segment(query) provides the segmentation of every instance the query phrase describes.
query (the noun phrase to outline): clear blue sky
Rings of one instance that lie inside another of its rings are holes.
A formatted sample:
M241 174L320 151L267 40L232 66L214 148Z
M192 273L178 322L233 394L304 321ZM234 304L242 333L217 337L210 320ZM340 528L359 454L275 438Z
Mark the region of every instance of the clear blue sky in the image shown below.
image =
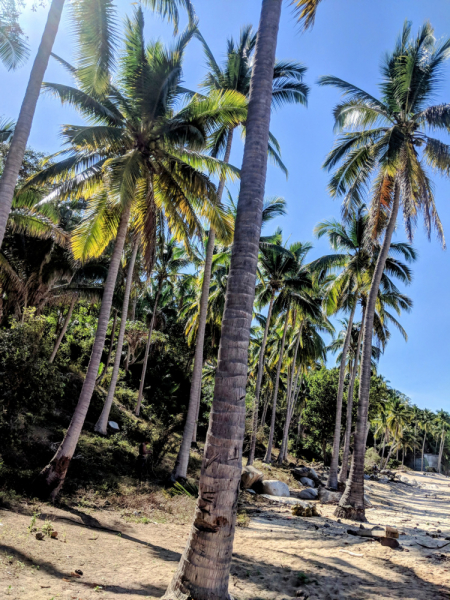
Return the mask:
M405 19L412 20L415 31L427 19L433 24L438 38L450 35L450 14L448 0L324 0L319 9L314 30L300 35L287 2L284 8L276 57L302 61L308 68L306 80L312 88L308 108L290 107L282 109L273 116L271 129L281 143L284 159L290 173L288 180L273 167L269 167L266 194L284 196L288 203L288 215L276 222L290 239L314 241L313 258L329 251L326 241L313 240L312 231L318 221L339 216L339 205L327 195L327 174L321 170L322 161L334 142L331 110L340 97L335 90L318 88L314 83L320 75L335 74L376 95L380 60L384 52L391 49ZM406 290L414 302L413 312L400 318L410 337L407 343L395 331L378 369L393 386L406 394L421 407L450 410L448 401L450 384L449 353L450 318L448 307L449 291L449 253L441 249L436 239L427 240L421 222L414 240L420 258L414 267L414 283ZM238 36L241 26L249 23L257 27L261 2L257 0L195 0L201 30L217 58L223 58L229 35ZM80 122L78 116L67 107L63 108L53 99L43 96L39 102L30 141L33 148L51 153L59 148L58 132L61 124ZM15 118L18 113L32 61L15 74L1 71L0 115ZM187 52L185 67L185 84L194 89L205 73L201 46L194 40ZM44 26L46 8L24 13L22 21L34 54ZM441 218L450 243L450 182L436 178L436 198ZM58 35L54 51L70 61L73 55L73 46L66 6L64 20ZM169 29L146 11L148 37L169 36ZM435 103L450 101L450 63ZM52 61L46 76L47 81L67 82L67 75ZM237 142L232 159L237 166L241 164L242 145ZM117 0L121 13L130 12L133 4L127 0ZM406 239L400 220L396 239Z

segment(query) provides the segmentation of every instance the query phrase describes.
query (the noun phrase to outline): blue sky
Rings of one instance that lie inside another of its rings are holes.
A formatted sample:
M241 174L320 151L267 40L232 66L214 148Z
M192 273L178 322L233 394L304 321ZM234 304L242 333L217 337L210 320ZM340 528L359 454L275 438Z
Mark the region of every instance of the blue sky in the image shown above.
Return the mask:
M314 244L311 259L329 251L326 241L313 240L312 230L319 220L339 217L340 206L327 195L328 175L320 167L334 140L332 110L339 99L338 91L328 88L320 88L314 84L320 75L332 74L347 80L376 95L380 60L384 53L392 47L405 19L412 20L414 32L426 19L432 23L438 38L450 36L450 13L447 0L373 0L324 0L319 9L314 30L300 34L287 2L284 7L276 57L301 61L308 67L306 82L312 87L308 107L286 107L273 115L271 128L281 144L284 160L289 170L288 180L273 167L269 167L266 195L284 195L288 204L288 215L274 222L290 240L311 240ZM409 396L414 403L434 410L449 409L450 370L448 366L450 325L448 302L450 289L448 251L443 251L435 237L429 242L420 223L413 242L419 253L419 260L414 266L414 281L406 290L414 302L413 312L400 318L409 335L407 344L395 330L385 354L380 361L379 370L393 386ZM252 24L257 28L261 3L257 0L194 0L202 32L218 60L224 56L227 37L238 35L242 25ZM42 97L39 102L30 139L30 146L45 152L53 152L59 149L58 131L61 124L81 122L76 114L49 97ZM13 74L1 70L0 116L17 117L31 66L30 60L25 67ZM194 89L204 75L205 63L200 45L195 40L186 53L185 82ZM22 21L34 55L45 23L46 9L25 10ZM450 182L435 177L436 200L445 231L450 241ZM56 53L71 61L74 47L66 8L55 46ZM147 37L170 37L170 29L146 11ZM435 102L448 102L450 95L450 60ZM69 82L63 70L52 61L45 77L46 81ZM237 141L231 160L240 167L243 145ZM121 15L134 9L132 3L126 0L117 0ZM403 224L399 221L396 239L405 240Z

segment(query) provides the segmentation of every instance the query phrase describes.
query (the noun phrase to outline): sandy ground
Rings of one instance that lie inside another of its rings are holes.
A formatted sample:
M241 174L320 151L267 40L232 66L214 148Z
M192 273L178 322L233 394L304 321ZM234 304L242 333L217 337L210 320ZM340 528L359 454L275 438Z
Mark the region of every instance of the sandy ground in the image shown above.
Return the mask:
M332 506L319 506L322 517L306 518L293 517L288 508L252 498L247 507L250 517L249 526L237 530L229 592L238 600L257 599L279 600L300 597L328 600L351 599L357 600L372 599L439 600L450 597L450 540L450 503L450 478L436 475L407 474L408 479L417 481L418 486L393 483L366 482L373 507L367 511L369 525L389 525L399 528L401 548L394 550L346 533L351 521L337 523ZM15 600L53 600L60 599L87 600L107 599L136 600L161 597L175 569L189 532L189 523L129 523L117 512L107 511L64 510L41 506L42 515L37 524L42 527L44 518L50 519L58 533L58 539L36 540L35 534L28 531L31 516L0 510L0 597ZM95 529L92 525L107 527L117 532ZM78 578L70 575L79 569L84 574Z

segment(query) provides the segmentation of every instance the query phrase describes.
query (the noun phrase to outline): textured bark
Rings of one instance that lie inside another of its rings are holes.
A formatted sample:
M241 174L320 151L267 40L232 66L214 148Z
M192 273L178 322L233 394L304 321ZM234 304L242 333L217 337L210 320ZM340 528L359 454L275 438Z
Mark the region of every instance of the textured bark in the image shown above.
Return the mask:
M344 437L344 444L342 462L342 467L338 479L338 483L339 487L343 487L347 481L348 467L348 463L350 451L350 446L352 423L353 400L354 396L354 387L358 369L363 328L361 324L357 342L357 349L350 381L347 398L346 427ZM362 319L362 324L364 320L364 310L363 308Z
M137 403L135 411L135 415L139 417L143 395L143 391L145 380L148 360L149 352L151 344L151 339L153 331L159 299L162 287L162 281L160 281L158 287L154 305L153 312L150 324L147 340L143 364L142 370L139 390Z
M283 440L278 461L281 465L287 458L288 448L289 434L294 408L295 403L297 395L296 392L296 387L294 387L291 397L291 404L288 412L287 413L286 421L284 427ZM299 367L297 375L301 368ZM299 385L301 386L302 381Z
M399 185L395 183L395 188L392 209L383 244L377 261L371 286L368 296L365 318L363 324L363 345L357 419L354 449L349 478L344 492L335 513L339 518L351 518L357 520L365 520L364 495L364 469L366 430L368 412L371 372L372 338L374 315L379 288L386 261L389 251L393 232L395 228L398 213L400 197Z
M65 0L52 0L47 20L36 57L31 71L29 80L16 125L8 154L0 181L0 248L2 244L19 172L25 152L43 79L48 63L58 29Z
M228 585L235 529L236 514L242 464L242 450L245 427L245 404L249 341L253 307L267 165L267 157L274 62L282 0L263 0L252 78L240 191L218 359L214 395L199 484L199 498L191 532L177 571L164 597L172 599L189 597L198 600L229 600Z
M278 363L274 388L272 407L271 425L270 427L269 438L264 462L270 463L272 458L272 448L274 440L275 426L277 402L281 369L283 361L285 342L290 312L290 305L288 305L282 338Z
M196 441L196 435L200 404L205 333L207 316L211 275L215 241L215 230L210 227L206 251L203 279L200 302L199 321L196 343L188 409L182 441L172 475L173 480L186 479L192 441ZM233 136L233 128L228 131L227 143L223 162L228 163L230 159ZM217 201L221 203L226 178L222 178L219 183L217 194Z
M255 458L256 442L258 423L259 401L264 368L265 351L272 313L275 294L275 290L273 290L269 305L265 328L259 356L257 380L256 385L252 419L252 431L250 447L250 452L247 464L252 465Z
M137 237L133 243L132 251L127 270L126 283L122 308L122 316L119 331L111 381L106 399L100 416L95 426L94 430L103 435L107 435L107 426L116 388L119 372L120 363L127 320L128 311L134 268L139 245L139 240Z
M90 403L95 385L106 336L114 291L129 220L130 205L123 210L105 284L95 338L87 371L77 406L66 434L55 455L47 466L41 472L37 480L37 490L39 495L55 499L64 482L70 462L74 454Z
M73 295L62 329L55 343L55 345L49 360L49 363L53 363L61 343L65 335L72 316L73 310L77 299L77 295Z
M97 379L96 384L99 385L104 378L106 374L109 367L110 361L111 359L114 342L115 333L117 321L117 309L114 309L114 316L113 321L110 341L108 353L107 358L104 369L100 375Z
M348 352L350 345L354 317L357 305L355 301L350 314L343 348L340 366L338 388L336 407L335 425L331 463L327 483L327 487L331 489L337 489L338 485L338 470L340 441L341 437L342 405L344 392L345 374L346 364Z

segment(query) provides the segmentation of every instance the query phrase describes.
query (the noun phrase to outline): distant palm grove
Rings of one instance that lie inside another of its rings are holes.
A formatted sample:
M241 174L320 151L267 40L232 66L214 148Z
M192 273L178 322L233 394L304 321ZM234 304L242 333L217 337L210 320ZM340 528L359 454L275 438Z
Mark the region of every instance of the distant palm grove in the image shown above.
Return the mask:
M433 174L449 177L450 149L438 136L450 132L450 104L436 103L445 62L450 58L450 39L437 42L431 25L405 25L372 79L380 82L375 96L333 74L310 81L307 65L275 55L282 0L262 0L259 30L243 23L238 39L230 37L220 56L214 55L190 0L145 0L134 5L122 21L112 0L50 1L48 19L37 55L32 57L20 22L21 2L0 0L0 69L17 69L34 60L20 114L0 116L0 488L55 502L84 486L108 495L126 477L138 478L135 465L139 444L148 443L152 450L152 477L172 485L192 483L192 447L203 450L197 507L188 544L165 597L226 598L242 463L251 465L257 460L282 465L296 459L328 465L327 487L344 492L334 514L364 521L364 476L370 466L450 472L450 413L419 408L382 376L378 363L395 331L408 341L401 317L414 309L408 288L418 256L411 239L419 219L445 243L433 186ZM289 238L279 225L295 199L264 196L267 162L288 177L289 155L283 155L269 116L289 104L298 106L299 119L306 114L311 86L332 86L340 96L333 110L336 138L322 167L329 172L329 195L341 202L341 218L311 224L310 240ZM78 112L77 124L61 124L62 149L48 157L27 143L40 93ZM191 43L201 44L205 60L204 76L195 89L185 88L182 61ZM64 7L77 38L77 56L57 56L51 52ZM294 0L294 16L305 29L312 26L328 2ZM153 11L173 25L174 35L165 39L147 38L144 22ZM48 61L58 61L71 76L72 85L44 80ZM330 252L314 258L314 239L327 239ZM242 138L244 142L242 166L230 161Z

